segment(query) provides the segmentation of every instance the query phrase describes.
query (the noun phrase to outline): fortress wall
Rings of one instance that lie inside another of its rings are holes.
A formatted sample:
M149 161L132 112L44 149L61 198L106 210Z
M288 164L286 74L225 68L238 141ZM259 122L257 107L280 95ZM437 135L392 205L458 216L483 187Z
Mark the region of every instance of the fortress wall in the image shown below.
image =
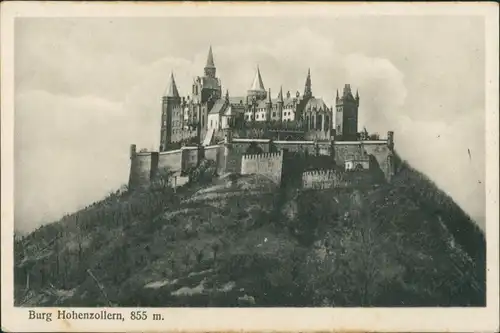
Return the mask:
M280 150L284 150L285 149L292 153L298 153L302 155L306 154L306 151L309 155L314 153L314 142L312 141L273 141L274 145Z
M316 170L312 171L302 172L302 185L304 189L327 189L331 188L344 187L349 185L349 182L344 178L342 173L334 170Z
M221 175L226 172L226 164L225 147L221 145L216 149L217 159L216 158L217 164L217 174L220 175Z
M282 151L277 153L267 153L251 155L243 155L241 159L241 174L259 174L264 175L272 179L275 183L280 184L281 182L282 171L283 161L283 155Z
M137 153L131 156L131 166L129 183L129 187L131 189L149 185L150 181L152 155L151 151L146 153Z
M334 149L334 155L336 164L340 167L344 167L344 163L347 158L351 158L360 159L363 150L371 159L370 164L370 168L379 168L387 178L391 173L392 169L388 161L389 157L392 153L387 143L387 140L381 140L377 141L347 142L335 142Z
M343 168L345 160L354 158L355 159L361 159L362 154L361 145L359 142L356 144L344 144L336 142L334 146L334 157L337 165Z
M376 161L388 180L392 172L392 166L388 163L389 155L392 155L392 151L389 148L386 143L381 143L377 144L365 144L364 147L368 155L372 155Z
M305 189L320 189L343 188L347 188L369 186L377 183L377 179L369 172L365 171L355 172L345 172L334 170L314 170L310 171L302 172L302 187Z
M305 139L308 140L329 140L330 138L330 130L323 131L321 130L308 130L305 134Z
M212 160L217 162L218 151L220 148L220 146L219 145L215 145L213 146L208 146L204 147L204 158L208 160Z
M181 147L182 155L182 161L181 163L182 171L185 171L198 165L198 147L183 147L182 149Z
M237 149L233 149L233 147L229 147L224 153L224 172L231 173L239 173L241 169L241 159L243 155L245 150L242 151Z
M162 169L167 168L175 172L180 172L182 169L182 164L181 157L182 153L180 149L179 150L160 152L158 155L158 169Z
M244 139L240 140L236 139L228 146L228 152L225 156L225 172L232 173L239 173L241 170L241 166L242 156L245 155L252 142L254 142L262 149L263 153L268 153L270 144L269 145L269 140L250 140Z

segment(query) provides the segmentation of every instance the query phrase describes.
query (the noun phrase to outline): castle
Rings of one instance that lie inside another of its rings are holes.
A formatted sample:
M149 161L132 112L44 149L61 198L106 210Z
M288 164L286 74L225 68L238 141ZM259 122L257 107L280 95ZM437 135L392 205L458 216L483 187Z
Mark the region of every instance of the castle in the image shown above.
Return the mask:
M191 96L181 98L172 72L168 87L162 98L160 140L159 152L137 151L135 145L131 145L131 166L129 184L131 189L149 184L159 170L166 168L180 175L195 167L205 158L216 162L218 174L231 173L250 174L255 173L265 175L280 185L284 179L302 179L302 186L312 188L314 183L345 183L344 173L352 171L369 173L378 172L389 182L394 173L394 133L389 131L386 139L368 135L366 129L358 132L358 112L360 101L358 92L354 95L349 84L345 85L341 94L337 91L334 108L326 105L322 98L313 95L310 70L308 71L302 96L298 91L293 97L289 91L284 95L282 87L276 97L272 98L270 90L266 90L258 66L251 85L245 96L237 97L229 96L228 90L223 96L221 81L217 76L213 53L210 46L203 76L195 78L192 85Z

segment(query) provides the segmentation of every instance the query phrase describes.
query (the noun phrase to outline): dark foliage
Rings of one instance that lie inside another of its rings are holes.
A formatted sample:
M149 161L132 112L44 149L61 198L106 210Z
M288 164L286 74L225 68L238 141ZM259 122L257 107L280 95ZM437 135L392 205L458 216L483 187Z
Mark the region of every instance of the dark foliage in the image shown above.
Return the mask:
M109 303L124 306L435 306L481 306L485 304L485 242L483 233L457 205L428 179L404 163L398 161L398 172L391 183L357 189L352 188L316 191L302 191L293 186L276 188L264 178L251 176L217 179L213 162L203 161L189 173L190 183L174 192L168 184L172 174L166 170L157 175L151 188L133 192L119 191L55 223L44 226L24 237L17 237L15 244L15 297L17 305L103 306ZM95 276L98 282L91 278L87 269Z

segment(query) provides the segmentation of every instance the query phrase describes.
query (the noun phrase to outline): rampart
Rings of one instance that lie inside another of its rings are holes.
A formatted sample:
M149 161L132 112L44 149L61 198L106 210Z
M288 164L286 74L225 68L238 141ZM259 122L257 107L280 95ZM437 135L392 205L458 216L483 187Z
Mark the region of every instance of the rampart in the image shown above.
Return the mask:
M324 130L308 130L305 134L305 140L330 140L331 138L331 134L330 130L322 131Z
M360 171L345 172L338 170L314 170L310 171L302 172L302 189L321 189L344 188L348 188L370 186L378 182L378 180L372 172Z
M131 167L129 183L131 188L148 184L158 169L167 168L177 173L181 174L198 165L202 158L216 161L218 174L229 173L254 174L264 174L280 185L283 178L293 183L302 181L303 185L309 188L313 187L315 183L321 183L325 186L331 186L325 183L333 182L335 187L346 183L365 183L364 174L349 172L345 173L346 169L356 169L354 164L362 164L364 172L377 181L390 181L395 172L393 150L394 144L393 133L389 131L387 140L357 141L335 141L331 140L299 141L275 141L267 139L236 138L232 140L227 140L216 145L208 146L185 146L180 149L162 152L136 152L135 144L131 146ZM318 170L330 170L330 173Z
M265 176L269 178L278 184L282 184L281 183L283 160L283 152L278 152L276 153L269 153L255 154L243 155L241 159L241 174L260 174Z
M131 166L129 180L129 188L134 189L143 186L149 185L151 176L151 172L152 152L141 152L137 153L135 150L135 145L131 145Z
M342 173L335 170L314 170L312 171L307 171L302 173L302 187L305 189L326 189L349 186L347 180L344 178Z

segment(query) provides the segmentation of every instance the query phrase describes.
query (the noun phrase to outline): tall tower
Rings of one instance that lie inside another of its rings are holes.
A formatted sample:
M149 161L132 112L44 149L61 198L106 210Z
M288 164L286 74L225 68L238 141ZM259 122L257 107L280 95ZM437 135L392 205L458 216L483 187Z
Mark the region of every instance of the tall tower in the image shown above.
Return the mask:
M206 103L210 100L214 101L222 97L222 92L220 80L216 76L216 69L213 56L212 47L210 46L205 67L204 68L204 77L197 77L194 82L192 88L192 101L195 103Z
M278 95L277 105L278 119L281 124L282 121L282 116L284 104L283 96L282 87L280 87L280 91Z
M308 73L306 78L304 90L304 94L300 97L300 94L298 90L296 94L297 101L296 114L295 118L300 119L304 118L305 108L309 100L313 97L312 90L312 85L311 80L310 69L308 69Z
M254 79L250 88L247 92L247 97L250 104L252 100L262 100L266 99L267 95L267 93L263 83L259 67L257 66L256 74L255 75Z
M357 140L358 124L359 93L356 93L356 97L352 95L350 84L345 84L342 95L340 98L337 90L336 103L336 117L335 115L336 123L336 133L340 138L342 140Z
M171 73L169 85L162 98L161 130L160 137L160 151L166 151L170 143L177 141L172 133L176 133L179 126L182 130L182 114L181 99L176 84L173 73Z
M266 121L271 121L272 109L271 88L270 90L270 87L267 95L266 110Z
M306 80L305 85L304 91L303 98L306 99L313 97L312 92L312 87L311 80L310 69L308 69L308 72Z
M215 78L216 76L216 68L214 62L213 56L212 47L210 46L207 59L206 65L204 69L205 78L206 77L210 77Z

